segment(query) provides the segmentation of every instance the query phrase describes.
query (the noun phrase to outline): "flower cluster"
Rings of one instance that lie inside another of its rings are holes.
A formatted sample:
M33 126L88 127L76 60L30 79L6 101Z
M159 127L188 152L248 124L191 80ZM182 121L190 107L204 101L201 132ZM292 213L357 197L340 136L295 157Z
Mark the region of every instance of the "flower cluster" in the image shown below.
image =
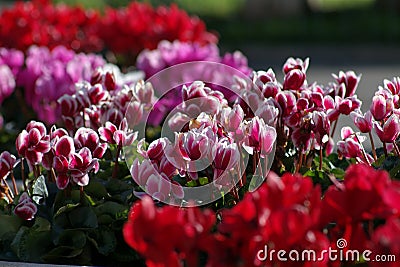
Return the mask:
M336 242L339 238L345 238L349 243L345 249L373 250L380 249L374 252L399 256L399 239L395 238L399 230L399 209L397 200L400 196L399 183L391 181L386 172L376 171L364 164L350 166L346 174L344 183L330 186L322 201L320 186L314 186L311 180L298 175L286 174L281 177L270 174L266 182L255 192L249 193L232 209L222 211L218 216L221 220L216 224L217 232L210 232L217 216L207 209L192 208L182 209L172 206L157 208L149 198L144 198L132 207L128 220L124 227L124 236L127 243L144 256L149 266L183 266L197 260L199 251L207 254L207 266L294 266L292 261L279 261L276 254L271 258L264 254L264 246L274 250L297 251L300 255L303 250L314 250L317 258L322 254L323 258L313 262L314 266L333 266L327 254L323 255L321 251L337 247ZM311 266L309 261L296 261L296 266ZM378 219L383 220L383 224L379 225L372 224Z
M223 192L227 193L232 189L237 199L236 184L239 180L242 187L245 182L245 162L241 151L247 151L247 155L253 155L254 165L258 166L260 157L264 162L273 149L276 138L275 128L265 123L263 119L256 115L251 118L245 119L243 110L239 104L229 105L221 92L213 90L200 81L196 81L188 86L182 86L182 103L176 107L175 112L170 115L167 126L174 135L173 141L163 136L150 143L147 150L143 148L144 140L139 143L139 150L145 159L140 163L136 158L131 168L131 172L134 179L147 193L159 200L175 203L184 197L183 191L175 180L178 176L185 179L184 186L197 186L211 183L218 188L217 196Z
M76 55L74 51L61 46L57 46L51 51L46 47L31 46L27 52L25 63L25 67L21 70L16 83L24 88L26 103L33 108L39 119L49 124L57 122L60 117L60 109L56 101L65 94L72 94L76 91L75 87L75 83L90 79L97 67L103 66L105 62L102 57L92 54L86 54L80 53Z
M210 43L216 43L217 39L215 35L206 31L205 23L197 17L191 17L184 11L180 9L174 4L169 7L161 6L154 8L147 4L134 1L125 8L119 9L114 9L108 8L105 12L105 14L100 23L100 30L99 35L104 42L106 47L117 54L127 54L136 55L145 48L151 49L155 49L160 41L165 40L171 41L175 40L195 42L202 45Z
M372 99L372 103L368 111L364 113L359 108L349 114L353 120L354 124L360 132L355 132L349 127L342 128L342 141L338 141L338 152L343 156L347 158L352 158L361 159L370 164L377 160L377 154L375 150L375 146L372 133L374 132L379 139L383 144L383 148L386 158L389 151L393 150L398 156L400 153L396 140L399 136L400 132L400 84L400 78L396 77L391 80L384 79L384 85L379 87ZM366 136L361 135L361 133L368 134L371 144L372 152L372 156L365 151L362 142L366 140Z
M199 18L190 16L175 5L168 7L161 6L156 9L145 3L132 2L125 8L118 9L108 8L103 16L97 11L84 9L80 7L72 7L60 4L54 5L48 0L35 0L24 2L18 2L10 8L5 8L0 15L0 46L16 48L23 51L27 50L32 45L45 46L51 49L57 46L61 45L78 52L99 52L107 48L117 54L127 54L135 56L145 48L154 49L161 40L173 40L192 41L202 43L214 43L218 40L215 35L206 31L205 24Z
M137 68L145 72L146 78L150 78L154 86L160 97L159 101L155 105L148 121L153 125L158 125L173 108L177 106L180 102L181 93L180 86L175 86L175 81L183 81L189 84L196 80L201 80L206 82L210 88L223 92L227 100L231 101L233 96L232 92L221 85L226 84L230 86L232 82L231 72L236 71L240 74L246 77L251 74L252 70L248 65L246 57L239 51L232 53L227 53L221 57L217 44L210 44L201 46L197 43L191 42L182 42L177 40L173 42L162 41L158 44L157 48L153 50L146 49L139 54L136 63ZM168 84L163 78L160 82L157 75L153 77L156 73L160 76L167 75L172 87L168 88ZM195 64L183 65L182 67L168 68L176 65L190 62ZM163 70L167 70L163 75Z
M66 5L53 5L49 0L36 0L24 2L17 1L13 7L2 10L0 17L0 23L2 26L0 30L0 46L7 47L12 47L20 50L25 51L32 45L44 46L50 49L60 45L76 51L93 52L100 51L104 45L98 34L98 27L100 16L98 12L90 11L86 11L79 7L70 7Z
M360 107L361 103L355 94L360 78L352 71L344 72L334 75L335 81L325 86L307 82L306 74L309 64L309 60L289 58L283 66L284 79L283 83L278 82L273 70L253 72L251 83L243 79L238 79L235 86L240 89L242 107L248 117L255 113L267 122L276 124L278 139L277 164L280 165L286 150L288 141L291 140L297 152L298 158L295 171L299 171L305 162L304 158L311 155L313 151L318 151L321 161L324 149L327 155L333 151L333 134L338 118L341 114L348 115L353 111ZM251 110L246 103L254 103ZM259 88L253 91L252 88Z
M250 74L251 70L248 66L246 57L241 52L237 51L232 54L227 52L224 56L220 56L218 45L212 44L200 45L199 43L191 42L185 42L176 40L172 42L168 41L162 41L153 49L144 49L138 56L136 65L138 69L143 70L148 78L160 71L164 69L178 64L195 61L204 61L220 63L230 66L239 70L246 75Z
M151 84L143 82L143 80L137 81L142 77L140 73L133 73L124 75L107 65L94 71L91 78L89 78L90 82L86 81L75 84L75 92L72 94L66 94L59 98L58 102L61 108L62 119L67 129L72 130L85 126L96 130L105 125L111 133L111 137L107 137L107 141L111 143L112 135L116 132L118 127L122 130L127 130L127 125L121 125L125 117L128 124L132 127L140 122L143 115L149 107L151 107L154 100L154 92Z
M23 53L17 50L13 49L0 48L0 81L1 79L0 86L0 106L4 100L12 94L16 86L16 79L24 63L24 57ZM0 129L2 126L2 118L0 114Z

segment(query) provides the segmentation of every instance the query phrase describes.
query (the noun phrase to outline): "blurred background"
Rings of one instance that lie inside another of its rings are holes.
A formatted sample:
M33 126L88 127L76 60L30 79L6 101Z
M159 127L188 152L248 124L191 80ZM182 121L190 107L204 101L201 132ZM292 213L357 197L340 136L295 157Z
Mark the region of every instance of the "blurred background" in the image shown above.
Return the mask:
M208 29L217 32L220 38L219 45L222 52L240 50L247 56L250 66L257 70L272 67L277 74L278 78L282 79L281 70L283 64L288 57L310 57L310 65L307 78L309 82L317 81L322 84L332 81L331 73L337 73L341 70L353 70L358 74L363 74L358 90L358 95L363 101L363 111L367 110L370 105L373 93L378 86L382 84L384 79L390 79L395 76L400 76L400 1L396 0L217 0L164 0L145 0L155 6L175 3L189 13L197 15L206 22ZM55 2L62 2L72 5L81 5L87 8L94 8L102 10L108 6L125 6L131 1L125 0L55 0ZM341 125L352 125L348 118L341 118ZM0 0L2 6L10 5L15 1L5 0Z

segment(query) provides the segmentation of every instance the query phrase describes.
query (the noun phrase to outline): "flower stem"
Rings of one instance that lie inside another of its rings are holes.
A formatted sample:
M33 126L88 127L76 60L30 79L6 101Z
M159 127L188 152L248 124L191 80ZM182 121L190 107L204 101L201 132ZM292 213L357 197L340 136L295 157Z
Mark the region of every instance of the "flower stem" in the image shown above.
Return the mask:
M377 158L376 151L373 139L371 132L370 130L369 134L371 145L373 156L375 161L377 161Z
M112 176L113 179L117 178L118 168L118 161L122 147L121 145L117 145L117 150L114 167L113 169Z
M80 186L80 203L83 204L84 202L84 187L82 186Z
M339 116L336 121L334 123L333 128L331 132L330 137L333 138L337 125L339 118Z
M12 171L10 172L12 173L10 173L13 186L15 196L16 195L18 195L18 189L16 183L15 178Z
M323 152L322 147L320 147L319 154L319 170L322 171L322 164Z
M395 141L393 143L397 156L400 157L400 151Z
M298 173L300 170L303 163L303 152L300 152L298 160L298 164L296 166L295 173Z
M5 186L5 193L8 198L12 201L14 197L14 193L13 195L11 189L9 185L5 179L2 179L3 182ZM11 196L10 194L11 191Z
M362 144L359 139L357 134L356 133L354 134L356 138L358 143L360 144L361 148L361 152L366 163L370 166L371 166L371 164L368 159L366 153Z
M25 193L27 191L26 182L25 176L24 163L24 158L21 158L21 176L24 189Z
M388 156L388 153L386 145L386 142L383 142L383 147L385 158L389 157Z

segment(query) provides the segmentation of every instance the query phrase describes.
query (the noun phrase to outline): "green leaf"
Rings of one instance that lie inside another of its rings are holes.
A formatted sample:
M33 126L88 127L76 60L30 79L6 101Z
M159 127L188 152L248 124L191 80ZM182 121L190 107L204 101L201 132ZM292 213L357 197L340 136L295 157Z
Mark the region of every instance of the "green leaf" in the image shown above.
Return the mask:
M41 261L41 256L46 253L46 252L51 245L51 231L35 231L32 227L31 229L24 226L20 228L11 245L11 247L20 260L25 261L31 261L36 262Z
M190 180L192 181L188 181L186 184L187 187L196 187L197 185L196 181L194 180Z
M50 231L51 229L51 223L47 220L41 217L36 217L34 225L32 226L32 230L33 229L38 232L45 231Z
M77 207L81 205L78 203L74 204L68 204L58 209L54 217L56 217L63 213L67 213L71 211Z
M80 230L72 229L69 229L65 230L59 235L55 241L56 246L62 246L73 247L79 249L83 248L86 244L86 240L87 240L85 232L84 232Z
M127 191L133 190L133 186L124 181L122 181L118 179L110 179L106 185L106 187L108 191L111 195L122 193L122 192Z
M335 175L334 176L337 178L335 179L342 180L343 180L345 173L346 172L342 169L338 168L333 168L332 170L331 168L331 173Z
M0 240L4 234L12 232L13 233L17 233L23 222L24 221L17 216L4 215L0 215Z
M33 191L32 193L33 195L32 199L38 204L38 205L43 203L43 200L47 198L48 196L48 192L44 176L42 175L40 175L34 182L32 187Z
M101 225L109 225L113 223L115 219L111 216L107 214L102 214L98 216L98 224Z
M200 185L205 185L209 183L208 178L206 177L201 177L197 180L199 180Z
M97 217L92 207L78 207L70 212L68 215L69 220L73 228L97 228L98 224Z
M112 201L108 201L102 204L101 204L94 208L94 210L97 215L101 215L106 214L110 215L114 218L115 218L117 214L125 212L127 209L127 207L121 204Z
M85 188L85 192L89 195L95 198L100 199L108 198L110 196L107 191L105 186L99 182L94 181L90 181L90 182Z
M114 251L117 244L117 240L114 234L115 233L110 230L105 228L101 228L93 234L90 234L88 237L89 241L91 241L98 251L100 253L104 255L107 255Z
M83 252L83 249L73 248L75 247L64 246L60 246L53 249L48 253L42 257L45 262L58 262L62 261L59 259L69 259L77 257Z

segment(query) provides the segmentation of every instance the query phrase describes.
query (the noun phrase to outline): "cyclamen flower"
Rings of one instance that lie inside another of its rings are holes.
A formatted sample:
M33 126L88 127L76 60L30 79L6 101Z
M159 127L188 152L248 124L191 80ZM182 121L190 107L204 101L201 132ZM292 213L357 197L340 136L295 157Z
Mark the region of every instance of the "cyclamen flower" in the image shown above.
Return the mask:
M41 163L44 153L47 153L50 149L50 137L47 133L46 128L42 122L31 121L26 127L26 129L21 132L18 136L16 142L16 148L19 155L27 159L28 163L35 165Z
M374 128L376 133L382 142L384 142L391 143L395 141L400 134L400 119L398 115L396 114L392 114L382 126L379 123L375 122L374 124Z
M283 67L283 71L285 75L289 73L291 71L297 69L305 73L307 71L309 64L309 58L306 58L304 61L302 60L303 59L290 57L291 58L288 58Z
M93 130L89 128L84 128L82 127L77 130L75 134L74 139L75 145L77 149L82 149L80 148L86 147L90 150L94 157L99 159L102 158L107 148L107 144L105 143L100 143L100 140L98 134Z
M188 266L194 266L198 265L199 255L199 249L203 243L207 243L208 236L215 222L215 214L210 210L203 210L197 207L189 208L184 209L172 206L166 206L158 209L150 197L146 196L144 198L133 205L129 213L128 220L123 228L123 236L128 245L137 251L146 258L146 266L153 266L161 265L168 266L181 266L183 258L187 261Z
M214 162L214 181L218 178L226 171L228 171L236 166L239 162L240 158L240 154L239 149L236 143L232 143L226 138L221 138L216 145L216 148Z
M75 54L74 52L63 47L56 47L51 51L45 47L39 47L33 46L27 51L26 66L21 72L18 78L17 84L25 88L25 100L33 109L37 114L39 119L51 124L56 122L61 115L61 111L57 104L57 100L65 94L72 95L75 91L75 83L85 80L89 80L94 70L98 67L104 65L104 60L99 56L91 54Z
M104 127L100 127L99 130L100 138L104 141L111 144L116 144L123 147L131 145L136 139L138 133L136 132L131 132L128 128L128 124L126 119L123 119L118 129L114 124L110 122L106 122L105 126Z
M176 182L169 179L173 177L172 176L178 174L176 169L171 163L170 165L172 172L165 172L165 167L166 165L162 163L163 166L158 166L158 163L154 162L154 163L147 159L143 160L141 163L136 159L135 159L130 169L131 175L133 179L146 193L134 192L137 197L142 197L147 194L156 199L160 201L173 201L175 198L180 200L183 196L183 190L181 186ZM166 160L160 161L166 163Z
M98 160L92 157L92 152L86 147L84 147L77 152L70 154L70 160L68 168L73 182L80 186L84 186L88 185L89 181L89 177L88 173L92 170L96 173L99 169L99 165Z
M34 219L35 216L37 212L37 208L35 204L29 196L27 192L23 192L19 198L19 199L18 203L14 209L14 213L18 216L24 220L29 220L27 221Z
M365 133L366 133L370 132L373 126L373 122L372 121L373 117L371 112L369 111L368 111L364 114L361 113L361 111L357 111L357 112L354 111L350 114L352 118L354 123L360 131L360 132Z
M346 72L340 71L338 75L333 74L333 76L336 80L339 85L339 91L337 95L342 97L344 98L348 97L352 97L354 95L361 78L361 75L356 75L354 71L348 71Z
M372 104L371 105L370 110L375 120L380 121L386 118L388 115L392 110L392 103L390 99L384 99L386 98L382 95L375 95L372 100Z
M5 179L17 164L18 162L16 159L16 157L8 152L9 151L5 151L0 154L0 180L3 179Z
M343 184L338 187L333 185L329 187L322 201L321 214L321 225L326 225L335 222L334 228L330 230L333 235L340 232L340 238L345 238L349 243L347 248L352 249L365 249L367 245L367 237L363 228L363 224L367 221L372 221L376 219L386 219L392 216L398 216L399 210L398 200L400 196L400 186L398 182L392 182L387 172L383 171L377 171L370 167L364 164L356 164L350 166L346 171Z
M198 160L209 160L213 158L214 148L217 138L211 127L202 127L198 129L194 128L183 135L182 144L182 154L188 158L188 159L193 161Z
M107 9L99 27L99 34L107 46L116 54L124 53L135 56L145 48L151 49L155 49L162 39L170 41L177 40L187 42L194 42L203 45L217 42L217 38L214 34L207 32L204 22L196 17L191 17L184 11L180 9L174 4L169 7L161 6L154 8L147 3L133 2L123 9ZM134 19L136 23L127 25L124 30L117 26Z
M258 117L254 117L250 122L247 127L246 146L248 146L252 155L252 150L259 152L262 157L268 155L272 150L277 136L275 128L265 124L264 120Z
M1 65L0 63L0 105L5 99L11 95L14 90L16 85L15 78L10 69L7 65Z
M70 181L69 175L69 171L71 156L75 151L74 141L71 137L67 136L62 136L55 145L55 149L53 160L53 164L52 166L55 170L57 175L56 180L57 187L60 189L65 189L68 185Z

